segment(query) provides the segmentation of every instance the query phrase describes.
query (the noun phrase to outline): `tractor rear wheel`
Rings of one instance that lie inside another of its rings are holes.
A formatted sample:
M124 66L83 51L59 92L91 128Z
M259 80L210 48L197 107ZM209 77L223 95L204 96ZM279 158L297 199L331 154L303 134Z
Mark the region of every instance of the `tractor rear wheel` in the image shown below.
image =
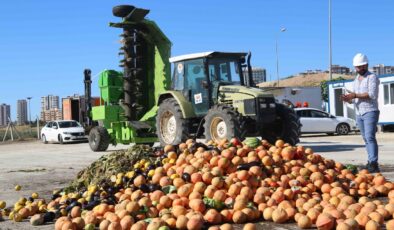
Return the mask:
M177 101L173 98L166 99L160 104L156 118L156 125L157 135L162 146L167 145L176 145L181 143L187 140L188 136L188 129L187 120L183 118L182 111L180 106Z
M299 138L301 129L301 125L299 119L299 118L293 109L288 107L283 104L276 104L276 110L278 119L273 124L266 127L262 134L262 138L267 140L269 143L274 144L277 139L281 139L287 143L291 145L295 145L295 144L299 143Z
M103 127L98 126L94 127L90 130L88 140L89 138L89 144L91 149L95 152L106 151L108 148L110 141L110 137L107 131L104 127Z
M205 121L204 126L205 133L204 134L207 141L211 140L217 142L219 142L224 139L230 140L231 138L236 137L240 139L244 139L245 132L242 130L243 124L240 114L231 107L222 105L215 105L210 109L205 117Z

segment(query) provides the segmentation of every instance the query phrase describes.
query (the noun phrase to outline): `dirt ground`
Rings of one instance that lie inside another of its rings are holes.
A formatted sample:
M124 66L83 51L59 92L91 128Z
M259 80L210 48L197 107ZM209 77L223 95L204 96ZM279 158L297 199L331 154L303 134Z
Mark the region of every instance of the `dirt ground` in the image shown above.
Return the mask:
M81 143L61 145L57 144L46 144L36 141L0 144L0 200L5 200L8 206L10 206L23 196L30 196L32 192L37 192L42 196L48 199L54 189L58 189L66 186L77 174L82 169L97 159L103 154L106 154L116 149L121 149L129 147L121 145L115 147L110 147L108 151L103 153L96 153L91 151L87 143ZM315 135L308 135L301 138L301 145L312 147L314 151L326 157L343 163L360 164L364 164L367 158L361 136L357 135L339 136ZM394 148L394 133L378 133L379 152L380 151L379 159L382 165L383 174L391 180L394 180L394 154L391 153ZM34 227L25 222L19 223L14 223L8 220L0 223L0 230L17 229L54 229L53 225ZM265 223L259 226L260 229L295 229L295 226L290 224L282 225L274 225ZM21 191L15 191L14 188L17 184L22 186Z

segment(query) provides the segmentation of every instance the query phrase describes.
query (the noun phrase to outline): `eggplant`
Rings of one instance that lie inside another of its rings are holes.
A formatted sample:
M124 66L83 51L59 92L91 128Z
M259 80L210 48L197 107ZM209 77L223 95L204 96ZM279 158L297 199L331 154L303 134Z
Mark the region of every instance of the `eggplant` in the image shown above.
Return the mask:
M114 194L115 192L113 188L114 187L108 187L106 190L107 193L110 194Z
M182 179L186 182L190 182L191 181L191 177L190 174L186 173L183 173L182 175Z
M161 186L157 184L148 184L149 190L151 192L153 192L157 190L161 190Z
M150 191L150 190L147 184L143 184L140 186L140 190L145 193L149 193Z
M98 190L92 195L99 197L100 195L100 191Z
M77 206L81 207L83 205L79 202L77 201L73 201L64 209L68 212L70 212L73 207Z
M198 148L199 147L205 148L203 149L207 150L208 148L208 146L203 143L198 142L194 145Z
M68 205L65 209L68 214L74 206Z
M91 210L95 207L89 203L85 205L82 207L84 210Z
M114 205L116 201L115 197L111 196L107 198L109 206L110 205Z
M43 217L44 221L44 223L49 222L53 222L56 216L56 214L54 212L50 211L45 213L44 213Z
M129 189L130 187L132 191L136 191L138 188L133 184L129 184Z
M56 219L62 216L62 215L59 209L58 209L53 213L55 213L55 217Z
M249 162L251 163L247 163L239 165L237 168L238 171L243 170L249 170L251 167L256 166L261 166L263 165L259 162Z
M90 201L87 205L86 204L84 208L83 206L83 209L90 210L91 210L96 206L100 204L100 201L96 200L94 200Z
M61 197L61 195L57 193L52 195L51 200L54 200L58 198L59 197Z

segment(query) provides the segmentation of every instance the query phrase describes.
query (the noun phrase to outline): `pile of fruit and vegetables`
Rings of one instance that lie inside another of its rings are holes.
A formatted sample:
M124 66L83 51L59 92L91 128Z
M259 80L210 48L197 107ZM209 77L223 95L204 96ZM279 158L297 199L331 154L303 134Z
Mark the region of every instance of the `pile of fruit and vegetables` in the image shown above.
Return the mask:
M1 216L18 222L30 218L31 225L38 225L54 222L56 230L75 229L126 230L155 229L234 229L234 224L244 224L243 229L256 229L256 222L295 223L299 228L338 229L394 229L394 184L380 174L370 175L367 170L358 170L353 166L346 166L338 162L324 158L311 149L300 146L291 146L279 140L272 145L266 141L248 137L243 143L236 139L214 143L210 141L206 145L190 140L177 146L166 146L160 150L142 146L134 146L126 152L116 152L101 158L80 173L67 189L55 191L50 201L45 201L35 194L28 198L21 198L12 209L7 209L5 202L0 202Z

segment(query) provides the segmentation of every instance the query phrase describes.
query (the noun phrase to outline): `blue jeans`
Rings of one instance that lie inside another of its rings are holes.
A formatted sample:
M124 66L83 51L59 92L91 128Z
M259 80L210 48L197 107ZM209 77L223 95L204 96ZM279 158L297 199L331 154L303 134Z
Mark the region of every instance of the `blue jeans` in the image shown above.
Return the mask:
M378 145L376 139L377 125L379 118L380 111L372 111L372 112L368 112L362 115L357 115L357 124L360 129L363 138L366 145L366 149L368 154L368 162L371 163L377 163L378 161Z

